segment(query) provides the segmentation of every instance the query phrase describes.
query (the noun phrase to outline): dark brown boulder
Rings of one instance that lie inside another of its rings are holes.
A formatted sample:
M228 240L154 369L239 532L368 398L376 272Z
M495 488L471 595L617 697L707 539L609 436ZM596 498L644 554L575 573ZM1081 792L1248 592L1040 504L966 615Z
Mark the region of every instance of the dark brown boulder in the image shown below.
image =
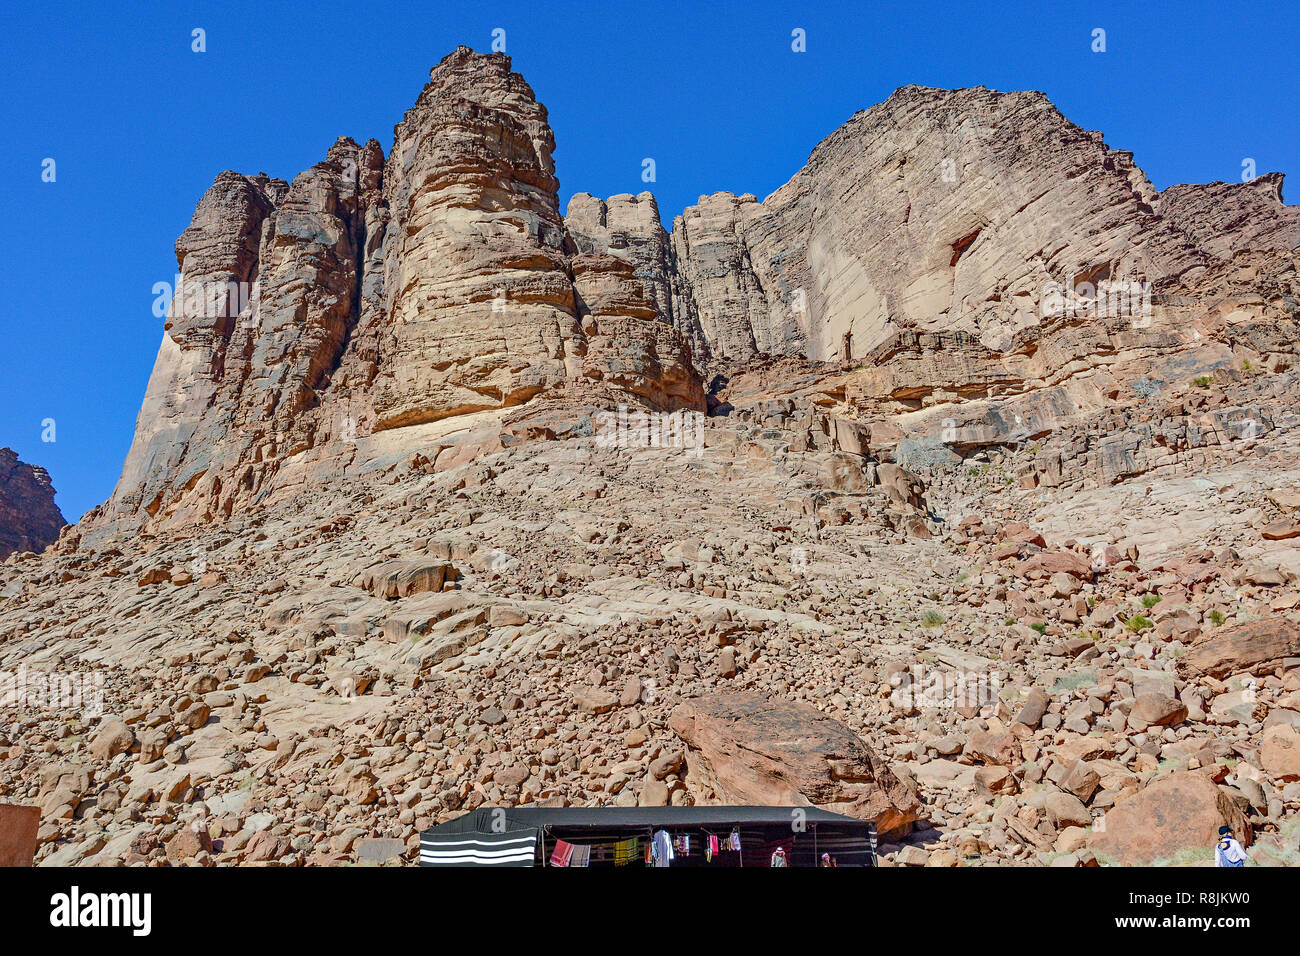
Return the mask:
M35 806L26 806L11 804L0 804L0 867L26 867L32 865L37 842L40 818L40 809Z

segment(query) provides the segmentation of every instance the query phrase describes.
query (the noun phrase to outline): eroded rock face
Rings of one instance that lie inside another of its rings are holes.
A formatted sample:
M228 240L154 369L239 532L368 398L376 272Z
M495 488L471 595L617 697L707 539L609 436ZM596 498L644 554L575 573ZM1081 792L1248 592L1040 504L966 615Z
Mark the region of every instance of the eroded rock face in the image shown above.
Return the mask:
M920 804L914 791L897 777L869 746L841 724L809 706L751 691L698 698L679 704L670 718L670 726L688 747L688 783L702 795L726 804L787 805L811 804L876 822L881 833L902 832L919 816Z
M1298 211L1281 203L1281 176L1272 173L1246 185L1177 186L1158 194L1127 152L1109 148L1100 134L1075 127L1041 94L907 87L851 120L816 147L806 167L765 200L725 193L704 197L673 223L674 321L706 343L698 353L725 367L783 355L839 363L851 369L840 385L853 417L896 430L906 453L930 459L1031 440L1077 424L1123 400L1137 406L1171 387L1245 363L1278 371L1296 362ZM1159 467L1166 450L1142 447L1143 435L1104 451L1149 461L1113 462L1133 475ZM1085 462L1044 463L1042 481L1068 481L1095 472L1096 453Z
M385 248L385 277L392 319L385 366L378 383L376 428L394 428L522 402L579 374L583 345L565 253L565 237L551 155L555 143L543 108L503 58L484 58L459 50L432 71L429 83L398 126L385 177L385 198L392 215L392 230Z
M1292 251L1300 248L1300 208L1285 205L1282 196L1283 175L1279 173L1269 173L1247 183L1222 183L1173 185L1159 194L1154 208L1169 222L1189 235L1199 247L1220 258L1228 259L1241 250L1252 249Z
M969 333L1000 345L1019 329L1037 326L1047 285L1166 278L1203 266L1206 255L1161 221L1152 208L1156 193L1127 152L1109 149L1100 136L1069 123L1042 94L904 87L882 103L858 114L815 148L807 166L764 202L724 193L704 198L674 225L674 248L684 267L683 291L710 343L729 358L747 358L747 351L805 355L819 360L855 360L870 353L904 330Z
M57 540L66 521L54 501L55 492L48 474L44 468L19 461L17 453L8 448L0 447L0 560L12 553L23 551L40 552Z
M292 182L222 172L176 245L181 279L118 489L90 522L98 531L221 519L316 475L357 467L425 440L401 430L483 412L505 412L539 397L583 401L603 408L626 402L656 410L703 409L704 395L688 344L671 326L667 285L632 260L610 253L611 240L575 242L560 215L547 113L503 55L480 56L462 46L433 69L423 93L395 129L394 147L386 160L378 143L339 139L324 160ZM495 443L490 424L475 441L489 450ZM644 206L658 226L652 198Z
M620 194L603 201L586 193L576 194L570 201L565 218L565 226L579 253L586 255L608 255L627 263L642 288L640 293L631 293L630 297L644 301L642 306L632 305L627 307L678 327L688 333L692 330L676 322L673 315L671 282L674 272L671 260L670 238L662 225L657 204L651 192L636 195ZM581 311L599 313L602 295L587 296L579 286ZM707 343L702 339L692 340L692 346L702 349Z
M214 520L259 495L283 459L327 440L344 426L328 410L374 374L361 357L376 305L373 282L364 281L368 232L382 229L378 189L383 157L375 141L363 147L343 138L331 148L325 160L290 183L223 172L200 203L193 220L176 244L180 282L173 297L160 350L137 423L137 433L113 498L102 508L104 518L130 525L177 511L183 520Z
M768 273L756 269L746 237L746 221L759 215L763 208L751 193L738 197L726 192L702 197L698 205L687 209L673 223L672 247L675 269L674 312L681 326L690 329L695 339L704 342L707 356L713 360L745 361L759 354L795 355L803 353L806 331L798 323L793 309L801 302L788 295L790 307L782 315L780 303L771 301L772 291L762 284ZM785 241L799 244L803 233L792 229Z
M684 211L666 234L652 195L575 196L562 218L547 113L504 55L479 56L463 46L443 60L396 129L392 152L342 139L294 182L221 173L176 246L181 279L121 481L111 501L91 515L89 535L163 523L219 520L324 475L382 466L435 435L452 435L441 468L529 436L576 428L591 409L625 404L662 411L704 407L703 382L742 364L782 357L853 364L833 400L901 441L901 455L943 456L1040 436L1107 406L1124 388L1215 371L1241 353L1281 368L1294 361L1297 212L1281 204L1280 177L1271 174L1249 184L1176 187L1158 195L1128 155L1066 121L1042 94L907 87L851 120L815 148L807 166L767 200L718 192ZM1103 283L1148 283L1102 318L1044 310L1051 295L1068 304L1096 302ZM1047 459L1035 481L1066 481L1071 465ZM1116 468L1138 474L1159 464L1116 462Z

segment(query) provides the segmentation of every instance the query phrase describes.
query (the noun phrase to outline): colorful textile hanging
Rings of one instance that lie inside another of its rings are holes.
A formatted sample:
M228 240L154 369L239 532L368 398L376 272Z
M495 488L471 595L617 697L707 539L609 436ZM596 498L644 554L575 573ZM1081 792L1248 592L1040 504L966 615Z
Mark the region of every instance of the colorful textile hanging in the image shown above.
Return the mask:
M619 841L615 844L615 851L614 858L615 866L625 866L631 863L637 850L637 840L635 838L627 840Z
M550 859L550 865L558 867L566 867L570 865L570 860L575 847L573 845L561 840L557 840L555 847Z

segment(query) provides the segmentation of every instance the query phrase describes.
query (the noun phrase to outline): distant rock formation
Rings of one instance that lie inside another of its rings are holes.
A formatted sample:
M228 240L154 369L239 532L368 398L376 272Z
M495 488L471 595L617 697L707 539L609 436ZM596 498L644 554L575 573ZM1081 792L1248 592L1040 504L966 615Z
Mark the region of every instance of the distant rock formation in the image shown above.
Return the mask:
M62 514L54 501L55 492L48 474L44 468L19 461L17 453L6 447L0 447L0 559L14 552L30 551L39 553L58 540L60 532L66 523Z

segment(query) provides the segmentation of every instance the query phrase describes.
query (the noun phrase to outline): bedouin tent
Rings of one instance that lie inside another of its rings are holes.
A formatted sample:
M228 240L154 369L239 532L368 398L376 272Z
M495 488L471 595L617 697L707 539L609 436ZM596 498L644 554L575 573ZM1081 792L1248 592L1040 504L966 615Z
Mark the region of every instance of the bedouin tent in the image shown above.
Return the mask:
M690 837L692 853L675 857L671 866L768 866L776 845L784 847L791 867L816 867L822 853L830 853L839 866L875 866L876 829L873 823L813 807L734 806L600 807L484 807L421 832L421 866L545 866L557 840L582 847L602 848L631 839L647 842L657 830L667 831L671 837ZM729 847L732 833L739 835L740 852L725 849L709 862L703 848L709 836L720 836L722 847ZM590 866L614 865L612 856L592 853ZM638 855L630 865L644 866L644 858Z

